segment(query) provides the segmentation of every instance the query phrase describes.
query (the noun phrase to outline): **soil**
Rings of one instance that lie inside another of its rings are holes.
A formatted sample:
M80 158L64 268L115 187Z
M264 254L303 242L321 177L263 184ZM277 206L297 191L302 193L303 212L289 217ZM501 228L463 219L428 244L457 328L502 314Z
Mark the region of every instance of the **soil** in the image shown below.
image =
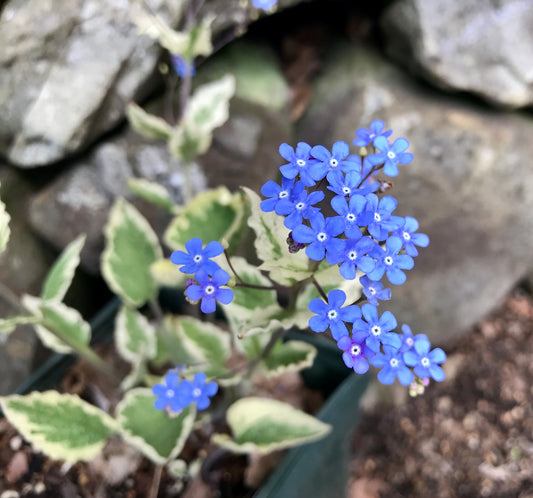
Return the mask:
M446 381L440 384L432 383L423 396L410 399L402 407L393 408L381 406L364 415L353 438L354 459L352 465L351 498L372 498L431 497L448 498L463 497L520 498L533 497L533 302L530 296L517 291L496 310L473 329L448 356Z

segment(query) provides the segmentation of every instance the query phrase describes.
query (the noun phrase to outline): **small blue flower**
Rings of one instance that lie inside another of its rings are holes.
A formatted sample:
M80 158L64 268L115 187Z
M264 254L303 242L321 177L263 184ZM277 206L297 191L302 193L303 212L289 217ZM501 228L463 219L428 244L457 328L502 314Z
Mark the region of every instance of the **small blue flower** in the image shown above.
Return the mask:
M379 120L374 120L370 125L370 129L360 128L356 131L356 137L353 142L355 146L360 147L365 147L374 141L378 137L387 137L392 134L392 130L383 131L385 125L383 121Z
M293 195L297 195L304 190L304 185L300 182L295 183L293 179L282 178L281 186L273 181L269 181L264 184L261 189L261 193L266 197L271 197L261 202L260 207L263 212L270 212L276 210L278 203L284 199L291 199Z
M378 306L379 302L378 300L390 300L391 296L391 290L387 288L384 288L382 283L377 281L372 281L366 275L360 278L360 282L363 287L363 292L369 303L373 305Z
M347 143L342 141L338 141L333 146L331 154L323 145L318 145L312 148L311 155L317 160L315 164L310 167L310 175L316 181L321 180L331 171L340 170L346 173L350 171L358 171L358 165L349 158L349 147Z
M373 271L368 273L369 278L376 281L382 278L385 272L389 282L395 285L402 285L406 280L406 274L401 270L411 270L414 266L414 261L412 257L402 254L398 254L402 248L402 242L400 238L392 235L385 243L385 248L378 247L371 253L376 259L376 265Z
M213 381L206 383L206 373L201 372L194 375L193 381L183 380L181 390L184 396L189 402L188 404L195 402L198 410L205 410L210 404L210 397L214 396L218 391L218 387L217 383Z
M410 369L406 366L401 354L396 348L384 345L383 349L385 354L378 353L369 360L375 366L382 369L378 374L378 379L382 384L389 385L393 383L396 377L397 377L401 384L405 386L410 385L414 380L414 376Z
M309 167L316 163L316 161L310 157L311 147L310 145L304 142L298 142L295 152L293 147L285 143L281 144L279 148L279 154L289 162L279 168L284 178L293 179L299 175L301 180L306 187L315 186L315 182L309 173Z
M406 215L404 225L393 233L402 239L406 254L412 257L416 257L418 254L418 249L414 246L425 247L429 246L429 238L426 234L420 233L415 233L419 227L418 221L414 218Z
M170 257L171 262L179 266L183 265L180 269L181 272L191 274L195 273L200 270L204 270L207 274L212 275L221 267L210 259L221 254L224 250L222 244L216 241L211 241L202 250L202 240L199 238L192 238L186 242L185 247L187 252L181 251L174 251Z
M170 411L178 413L189 404L186 396L184 396L179 376L176 372L170 370L164 378L164 383L160 384L155 384L152 388L152 392L157 398L154 403L154 407L158 410L162 410L169 409Z
M365 208L367 201L365 197L358 195L353 195L348 202L344 197L337 196L332 199L331 204L332 208L341 216L335 217L342 221L344 225L344 232L347 238L361 238L361 233L358 222L359 217Z
M403 334L401 335L402 341L402 345L400 349L401 352L405 352L410 350L414 347L414 343L418 338L422 338L428 341L426 334L418 334L414 337L411 329L407 324L402 325L402 330Z
M313 214L318 213L319 209L312 206L324 199L324 193L321 191L313 191L308 195L306 190L303 190L297 194L293 194L290 199L283 199L276 205L276 214L288 216L284 221L284 225L291 230L302 223L302 220L311 218Z
M195 62L186 60L183 56L179 55L172 55L171 60L173 68L178 75L182 78L184 78L187 76L194 76L196 73L194 63Z
M200 308L203 313L209 313L214 312L216 308L216 299L223 304L228 304L233 300L234 294L232 290L228 288L220 288L229 281L229 274L220 268L213 275L211 279L205 270L200 270L194 275L199 285L191 285L185 291L188 298L193 301L197 301L201 299L201 304Z
M361 311L359 307L355 305L342 307L346 300L346 294L341 290L336 289L330 291L328 295L328 303L326 303L320 298L316 298L311 300L308 306L310 310L316 315L309 319L309 327L314 331L319 333L324 331L329 327L335 340L339 340L343 336L348 335L348 330L344 322L351 322L361 317Z
M268 11L276 4L278 0L252 0L252 3L255 8L265 10L263 11Z
M325 219L322 214L316 213L310 219L311 228L305 225L298 225L292 232L292 236L295 241L300 243L309 244L306 248L306 255L311 259L317 261L324 259L326 250L336 252L342 249L343 243L340 239L334 238L344 231L344 223L337 217Z
M364 212L361 214L359 219L361 226L368 226L368 232L378 241L382 241L387 239L389 233L399 228L404 222L403 218L390 214L397 208L397 200L390 196L385 196L380 200L376 194L370 194L366 197L367 203Z
M340 273L345 279L350 280L355 279L357 270L367 273L373 270L375 266L375 261L366 254L373 250L376 244L370 237L363 237L359 233L359 237L345 240L342 251L334 252L328 250L327 257L328 263L332 265L342 263L339 269Z
M354 332L352 338L348 335L344 335L338 340L337 345L343 352L342 358L348 368L353 368L354 371L359 374L363 374L367 372L369 368L368 358L373 357L375 353L368 349L365 343L368 333L361 331Z
M430 351L431 345L427 339L422 338L415 339L413 350L403 353L403 359L408 366L414 367L414 372L418 377L425 378L432 377L435 381L440 382L445 379L445 371L438 365L446 361L446 355L442 349L438 348Z
M391 146L386 138L381 136L376 138L374 142L375 147L380 151L379 159L384 163L383 171L385 175L393 177L398 175L399 173L398 165L406 165L412 162L413 158L413 154L404 151L409 147L409 142L403 138L398 138Z
M365 331L368 335L365 344L374 352L379 352L381 344L391 346L397 349L401 346L401 340L398 334L390 332L397 327L397 322L395 316L389 311L385 311L380 318L376 307L368 303L361 306L362 314L366 321L359 319L354 321L353 331Z

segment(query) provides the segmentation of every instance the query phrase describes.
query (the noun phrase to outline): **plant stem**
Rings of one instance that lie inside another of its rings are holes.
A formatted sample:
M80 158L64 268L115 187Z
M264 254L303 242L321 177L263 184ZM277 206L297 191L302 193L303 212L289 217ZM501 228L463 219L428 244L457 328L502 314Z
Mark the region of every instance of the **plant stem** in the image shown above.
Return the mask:
M275 332L272 335L269 341L261 352L259 356L257 356L254 360L249 363L246 374L246 377L250 377L261 361L263 359L267 356L275 345L283 336L285 331L282 327Z
M21 311L25 310L24 309L17 295L9 288L5 285L0 282L0 298L1 298L8 303L13 307Z
M231 261L228 253L226 249L224 249L224 254L229 266L235 277L238 281L235 286L240 287L255 289L262 290L278 290L286 288L278 285L268 286L264 286L256 284L251 284L244 281L237 272L233 265Z
M157 498L159 491L160 484L162 475L163 467L162 465L156 465L154 469L154 472L152 481L149 492L148 498Z
M311 278L311 280L314 285L320 294L323 299L327 302L328 302L328 298L325 292L316 279L314 275Z

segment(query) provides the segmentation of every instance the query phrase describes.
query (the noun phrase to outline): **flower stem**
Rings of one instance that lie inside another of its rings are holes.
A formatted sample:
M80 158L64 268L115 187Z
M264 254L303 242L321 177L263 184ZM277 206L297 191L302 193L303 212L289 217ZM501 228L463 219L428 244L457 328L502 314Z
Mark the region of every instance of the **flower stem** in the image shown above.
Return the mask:
M314 285L320 294L323 299L327 302L328 302L328 298L324 290L320 285L316 279L314 275L311 278L311 280Z
M148 497L151 498L157 498L159 491L160 484L162 475L163 467L162 465L156 465L154 469L154 472L152 482L150 488Z

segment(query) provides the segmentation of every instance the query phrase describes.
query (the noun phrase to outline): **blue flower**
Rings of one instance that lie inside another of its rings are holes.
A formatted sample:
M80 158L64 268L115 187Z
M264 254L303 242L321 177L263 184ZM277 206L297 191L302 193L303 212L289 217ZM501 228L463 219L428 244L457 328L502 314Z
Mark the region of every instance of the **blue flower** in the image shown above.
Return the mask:
M154 403L154 407L158 410L163 410L168 409L174 412L178 413L189 404L187 398L182 390L179 375L175 372L171 370L165 375L163 384L155 384L152 388L152 392L157 398Z
M308 195L305 189L297 194L293 194L289 199L286 198L281 200L276 207L276 213L280 215L285 215L288 217L284 220L284 224L288 229L293 229L302 223L302 219L310 219L314 214L319 212L318 208L312 206L324 199L324 193L321 191L313 191Z
M349 171L358 171L358 165L349 158L349 147L347 143L342 141L338 141L333 146L331 154L323 145L318 145L312 148L311 155L318 161L310 167L310 175L315 180L321 180L331 171L340 170L346 173Z
M340 219L344 225L344 232L347 238L361 238L361 233L358 222L359 217L365 208L367 201L365 197L359 195L355 195L350 198L349 202L343 197L337 196L332 199L331 204L332 208L341 216L335 218Z
M255 8L260 9L267 11L271 9L277 2L277 0L252 0L252 3Z
M194 76L196 73L194 63L195 62L186 60L183 56L179 55L172 55L171 60L173 68L178 75L182 78L184 78L187 76Z
M207 274L212 275L221 267L209 259L219 255L224 251L223 247L218 241L211 241L202 250L202 240L199 238L192 238L186 242L185 247L187 252L181 251L174 251L170 257L171 262L179 266L183 265L180 269L181 272L191 274L195 273L200 270L204 270Z
M360 278L360 282L363 287L363 292L369 303L376 306L379 304L379 300L390 300L391 296L391 290L387 288L383 288L383 284L381 282L375 281L370 280L368 276L365 275Z
M418 254L418 249L414 246L425 247L429 246L429 238L426 234L420 233L415 233L419 227L418 221L414 218L406 215L404 225L393 233L402 239L406 254L412 257L416 257Z
M210 404L210 397L214 396L218 391L218 387L217 383L213 381L206 383L206 373L201 372L194 375L193 381L183 380L182 383L181 390L184 396L190 404L195 402L198 410L205 410Z
M297 242L309 244L306 248L306 255L311 259L317 261L324 259L326 250L334 252L338 252L343 247L343 242L335 237L342 233L344 229L344 223L337 217L325 219L322 214L316 213L310 219L311 228L305 225L300 225L295 228L292 233L293 239Z
M368 273L368 277L373 280L380 280L385 272L389 282L395 285L402 285L406 280L406 274L401 270L411 270L414 266L414 259L408 255L398 254L402 248L402 243L401 239L395 236L391 236L385 243L385 248L378 247L371 253L376 259L376 265L373 271Z
M391 146L386 138L381 136L376 138L374 142L375 147L380 151L379 157L382 163L384 161L384 166L383 171L385 175L393 177L399 175L398 165L406 165L412 162L413 158L413 154L404 151L409 147L409 142L403 138L398 138Z
M280 170L284 178L293 179L300 175L300 179L306 187L315 186L315 182L309 173L309 167L317 162L314 159L310 158L311 146L304 142L298 142L295 152L293 147L285 143L281 144L279 148L280 155L289 162L286 164L281 166Z
M348 335L348 330L344 322L351 322L361 317L361 311L359 307L355 305L342 307L346 300L346 294L341 290L336 289L330 291L328 295L328 303L326 303L320 298L316 298L310 301L308 307L315 315L309 319L309 327L314 331L319 333L324 331L329 327L335 340L339 340L343 336Z
M356 131L356 137L353 142L355 146L360 147L365 147L374 141L378 137L387 137L392 134L392 130L383 131L385 125L383 121L379 120L374 120L370 125L370 129L360 128Z
M353 368L354 371L359 374L363 374L367 372L369 368L368 358L373 357L375 353L368 349L365 343L368 333L361 331L354 332L352 338L348 335L344 335L338 340L337 345L343 352L342 358L348 368Z
M359 221L362 226L368 226L368 231L376 240L381 241L386 240L389 233L399 228L404 222L403 218L390 214L397 208L397 200L390 196L385 196L379 200L378 196L374 194L370 194L366 197L367 203L365 210L361 215Z
M378 315L377 309L374 305L367 303L362 306L362 314L366 321L359 319L354 321L353 331L365 331L368 335L365 344L374 352L379 352L381 344L391 346L397 349L401 346L401 340L398 334L389 332L396 328L397 322L393 314L389 311L385 311L380 318Z
M414 337L411 329L408 325L404 324L402 327L402 331L403 333L401 337L402 339L402 345L400 349L401 352L405 352L410 350L413 348L415 340L419 338L424 338L422 339L428 340L426 335L422 334L418 334Z
M337 252L328 251L327 256L328 263L332 265L342 263L339 269L340 273L345 279L350 280L355 279L357 270L366 273L373 270L376 262L366 254L372 251L376 244L370 237L363 237L359 233L359 237L345 240L342 250Z
M291 199L294 194L297 195L304 190L304 185L300 182L295 183L293 179L282 178L281 186L273 181L269 181L264 184L261 189L261 193L266 197L270 197L270 199L266 199L261 202L260 207L263 212L270 212L276 210L278 203L284 199Z
M438 365L446 361L446 355L442 349L436 348L430 352L431 343L425 338L417 338L414 342L414 346L412 350L403 353L403 359L408 366L414 367L414 372L418 377L425 378L432 377L435 381L440 382L445 379L445 371Z
M203 313L209 313L214 312L216 308L216 299L223 304L228 304L233 300L234 294L232 290L228 288L220 288L229 281L229 274L222 269L218 269L211 278L208 275L204 270L200 270L194 275L199 285L191 285L186 290L187 297L193 301L197 301L201 299L201 304L200 308Z
M385 354L378 353L369 360L375 366L382 369L378 374L378 379L382 384L389 385L393 383L396 377L404 387L410 384L414 381L414 376L410 369L406 366L401 353L396 348L385 345L383 348Z

